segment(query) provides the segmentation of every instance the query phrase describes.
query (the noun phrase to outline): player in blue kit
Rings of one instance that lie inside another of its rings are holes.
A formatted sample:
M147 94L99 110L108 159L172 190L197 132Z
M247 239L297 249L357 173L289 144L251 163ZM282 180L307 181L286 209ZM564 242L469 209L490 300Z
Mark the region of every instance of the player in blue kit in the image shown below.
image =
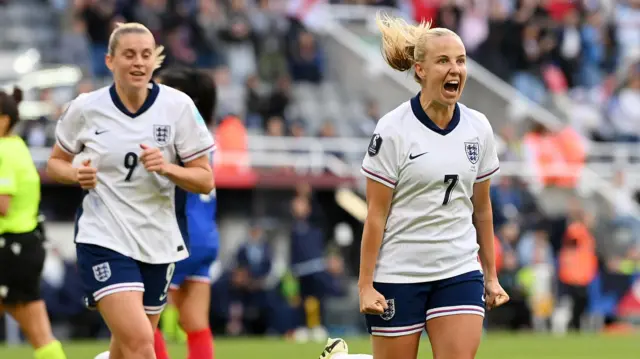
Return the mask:
M114 77L113 85L79 96L70 103L56 126L56 142L47 166L48 175L58 182L80 185L85 194L77 216L75 236L78 270L84 286L88 306L98 310L112 333L109 357L113 359L155 359L154 332L166 302L176 263L190 256L176 216L176 187L195 193L210 194L215 184L208 154L215 148L212 136L192 100L180 91L151 81L153 71L160 66L163 58L151 32L139 23L118 24L111 35L105 60Z
M209 274L211 265L217 257L219 242L216 220L216 194L215 190L208 194L198 194L179 190L177 194L178 220L183 236L187 242L191 257L176 263L176 268L171 284L169 296L169 306L165 310L167 316L162 316L172 325L171 318L175 318L172 312L177 309L180 327L187 333L188 359L213 359L213 339L209 324L209 313L211 288ZM207 125L211 125L215 111L216 97L216 87L211 75L199 70L181 67L164 69L157 77L158 82L186 93L194 102ZM166 348L162 334L157 329L155 337L157 359L165 359ZM209 160L213 168L213 153L210 153Z

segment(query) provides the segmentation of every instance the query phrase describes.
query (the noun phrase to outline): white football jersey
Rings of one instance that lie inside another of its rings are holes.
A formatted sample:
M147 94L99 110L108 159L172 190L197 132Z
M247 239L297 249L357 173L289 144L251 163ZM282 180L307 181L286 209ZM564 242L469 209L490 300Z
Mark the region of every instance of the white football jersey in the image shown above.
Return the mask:
M113 86L82 95L72 101L58 122L56 129L57 144L65 151L81 160L90 159L92 167L97 169L97 188L88 191L83 199L77 220L76 242L92 244L110 249L144 263L168 263L178 261L189 256L177 223L175 204L175 184L163 175L147 172L139 158L142 152L141 144L159 148L169 163L186 163L214 151L214 143L211 135L193 102L186 94L167 86L151 83L149 96L137 113L129 112L119 98Z
M364 159L361 171L367 177L394 189L393 197L374 276L375 282L400 283L429 282L448 278L481 268L477 257L478 249L475 227L472 223L473 206L471 200L474 184L489 179L500 170L492 129L488 120L484 115L461 104L456 105L454 115L447 129L441 129L434 124L421 107L418 95L390 112L379 120Z

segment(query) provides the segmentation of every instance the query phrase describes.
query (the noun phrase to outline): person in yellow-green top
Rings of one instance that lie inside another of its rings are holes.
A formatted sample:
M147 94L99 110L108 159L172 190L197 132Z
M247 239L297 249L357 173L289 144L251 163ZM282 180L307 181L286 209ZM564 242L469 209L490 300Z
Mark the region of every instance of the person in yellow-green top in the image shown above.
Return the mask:
M35 359L67 359L60 342L54 339L45 304L40 295L40 282L46 254L44 246L44 234L38 220L40 197L40 178L27 146L20 137L12 134L12 130L19 120L18 104L22 97L22 92L15 88L12 96L0 90L0 313L7 311L19 324L22 330L35 350Z

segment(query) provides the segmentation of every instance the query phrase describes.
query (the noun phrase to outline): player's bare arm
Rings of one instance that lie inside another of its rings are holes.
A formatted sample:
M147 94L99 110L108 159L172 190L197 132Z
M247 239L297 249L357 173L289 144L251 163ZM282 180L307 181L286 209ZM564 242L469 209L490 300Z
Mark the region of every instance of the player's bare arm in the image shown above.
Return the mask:
M90 160L85 160L80 167L76 168L73 167L72 163L75 156L68 153L55 144L47 164L47 174L53 179L58 182L68 184L73 184L78 183L83 189L88 190L96 187L97 183L96 169L92 167Z
M72 163L74 156L61 149L58 144L54 144L50 157L47 163L46 171L48 176L58 182L66 184L73 184L77 182L76 171L73 167Z
M508 296L499 284L495 264L494 234L492 212L492 207L490 197L490 180L485 181L474 184L474 193L472 200L474 206L473 223L476 229L478 243L480 247L479 252L485 278L486 301L488 309L504 304L509 300Z
M213 171L209 163L208 156L202 156L185 163L184 167L169 163L165 163L161 173L167 177L178 186L189 192L203 194L209 194L214 188Z
M373 288L373 284L374 272L383 236L385 224L386 223L393 195L393 189L378 182L368 178L366 188L367 205L368 211L364 226L361 247L360 272L358 285L360 294L360 309L362 313L369 314L382 314L387 306L385 298Z
M480 248L479 254L482 262L483 270L485 277L489 280L497 277L495 266L494 239L492 208L490 198L490 180L474 183L474 190L472 200L474 208L473 217L473 222L477 231L477 237Z

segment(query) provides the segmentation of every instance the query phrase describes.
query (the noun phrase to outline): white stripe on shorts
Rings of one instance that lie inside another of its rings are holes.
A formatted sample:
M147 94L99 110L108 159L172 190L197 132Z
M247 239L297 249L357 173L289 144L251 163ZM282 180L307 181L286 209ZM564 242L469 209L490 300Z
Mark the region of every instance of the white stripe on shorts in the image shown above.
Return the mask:
M425 324L423 323L419 323L414 325L399 327L371 327L371 334L377 336L395 337L408 335L421 332L424 328Z
M144 292L144 284L139 282L133 282L129 283L118 283L104 287L99 290L95 291L93 294L94 301L97 302L103 298L107 296L115 293L129 291L133 291Z
M159 314L164 310L166 303L165 305L157 306L144 306L145 313L148 315L152 315Z
M446 316L465 314L471 314L478 315L484 317L485 309L479 306L473 305L460 305L458 306L452 306L442 307L430 309L426 312L426 319L427 321L431 319L439 317Z

